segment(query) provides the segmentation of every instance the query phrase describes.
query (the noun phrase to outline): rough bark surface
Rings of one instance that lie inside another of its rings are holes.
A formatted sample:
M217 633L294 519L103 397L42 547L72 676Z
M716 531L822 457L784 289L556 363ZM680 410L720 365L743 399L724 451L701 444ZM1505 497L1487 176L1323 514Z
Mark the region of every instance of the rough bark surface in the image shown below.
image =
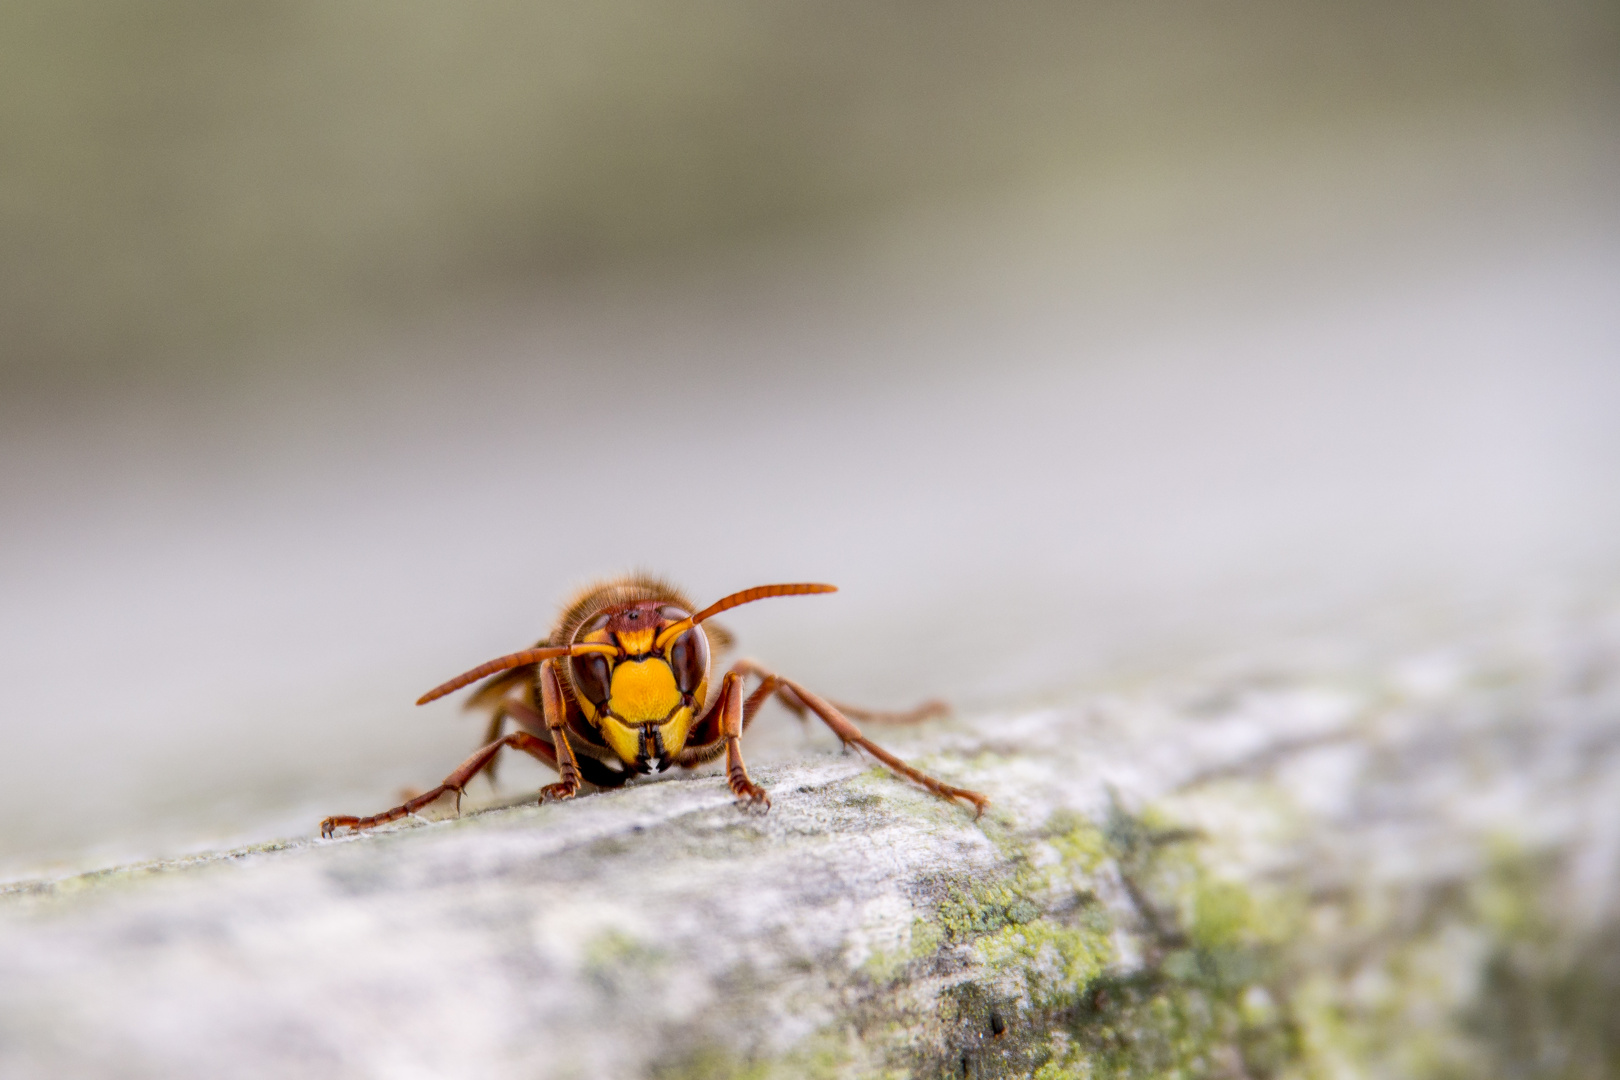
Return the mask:
M755 771L774 799L769 814L739 811L716 776L679 777L555 805L512 807L328 841L308 838L215 856L7 887L0 901L0 1075L35 1076L719 1077L814 1076L1611 1076L1620 1074L1620 928L1614 899L1620 808L1620 603L1422 633L1383 624L1087 688L1053 704L874 734L923 767L994 798L984 818L934 799L851 754L823 753Z

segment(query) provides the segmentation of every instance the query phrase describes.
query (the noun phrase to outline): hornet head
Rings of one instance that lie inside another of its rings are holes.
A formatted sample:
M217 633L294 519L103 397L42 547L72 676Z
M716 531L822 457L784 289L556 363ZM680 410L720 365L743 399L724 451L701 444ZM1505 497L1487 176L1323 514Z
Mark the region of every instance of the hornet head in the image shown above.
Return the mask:
M638 772L662 771L684 747L694 717L700 715L707 696L710 652L707 637L690 612L664 602L647 600L613 605L582 623L571 645L612 645L613 650L571 653L566 670L577 700L586 716L625 764Z

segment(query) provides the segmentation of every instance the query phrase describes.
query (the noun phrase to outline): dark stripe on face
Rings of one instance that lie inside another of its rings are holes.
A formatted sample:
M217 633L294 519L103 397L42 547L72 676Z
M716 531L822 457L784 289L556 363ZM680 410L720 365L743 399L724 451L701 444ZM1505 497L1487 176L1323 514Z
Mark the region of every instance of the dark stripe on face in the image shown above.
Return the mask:
M640 734L640 747L636 764L637 771L644 773L652 771L652 761L657 760L657 771L662 772L669 767L670 761L665 749L660 728L653 725L643 725Z

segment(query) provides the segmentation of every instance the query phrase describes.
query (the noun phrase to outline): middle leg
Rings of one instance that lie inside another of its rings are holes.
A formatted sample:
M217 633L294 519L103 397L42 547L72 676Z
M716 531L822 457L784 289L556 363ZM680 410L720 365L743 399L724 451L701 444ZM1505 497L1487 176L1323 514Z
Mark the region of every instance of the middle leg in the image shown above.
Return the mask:
M558 768L558 758L553 745L523 730L509 734L481 748L462 763L438 786L382 813L368 817L334 816L323 820L320 829L323 837L331 837L336 829L346 827L357 831L386 823L411 814L451 792L455 793L458 810L465 786L480 772L489 767L503 748L511 747L528 753L552 768Z

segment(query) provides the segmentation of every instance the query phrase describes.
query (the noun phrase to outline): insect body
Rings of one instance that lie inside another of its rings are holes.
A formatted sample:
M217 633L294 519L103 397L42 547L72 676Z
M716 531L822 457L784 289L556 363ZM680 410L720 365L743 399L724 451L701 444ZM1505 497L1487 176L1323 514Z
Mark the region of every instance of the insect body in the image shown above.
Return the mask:
M599 788L619 787L637 775L698 766L725 755L728 785L742 804L769 808L767 793L749 779L738 740L771 695L797 714L814 713L846 744L861 747L896 773L947 799L964 800L981 813L989 801L982 794L946 784L911 767L866 738L849 717L878 722L911 722L945 711L937 702L905 714L885 714L835 705L794 682L745 659L733 663L715 687L710 684L711 638L724 650L731 636L706 620L733 607L769 597L837 591L833 586L818 584L765 585L734 593L699 611L673 585L638 574L588 587L565 606L551 633L532 648L491 660L431 690L417 702L422 705L483 679L469 704L492 708L489 730L484 744L437 787L373 817L334 816L320 823L324 837L340 828L363 829L406 816L451 792L458 798L477 773L494 770L497 757L505 746L524 751L557 771L560 780L541 789L541 801L573 798L584 784ZM510 719L518 730L501 734ZM759 680L745 697L745 682Z

